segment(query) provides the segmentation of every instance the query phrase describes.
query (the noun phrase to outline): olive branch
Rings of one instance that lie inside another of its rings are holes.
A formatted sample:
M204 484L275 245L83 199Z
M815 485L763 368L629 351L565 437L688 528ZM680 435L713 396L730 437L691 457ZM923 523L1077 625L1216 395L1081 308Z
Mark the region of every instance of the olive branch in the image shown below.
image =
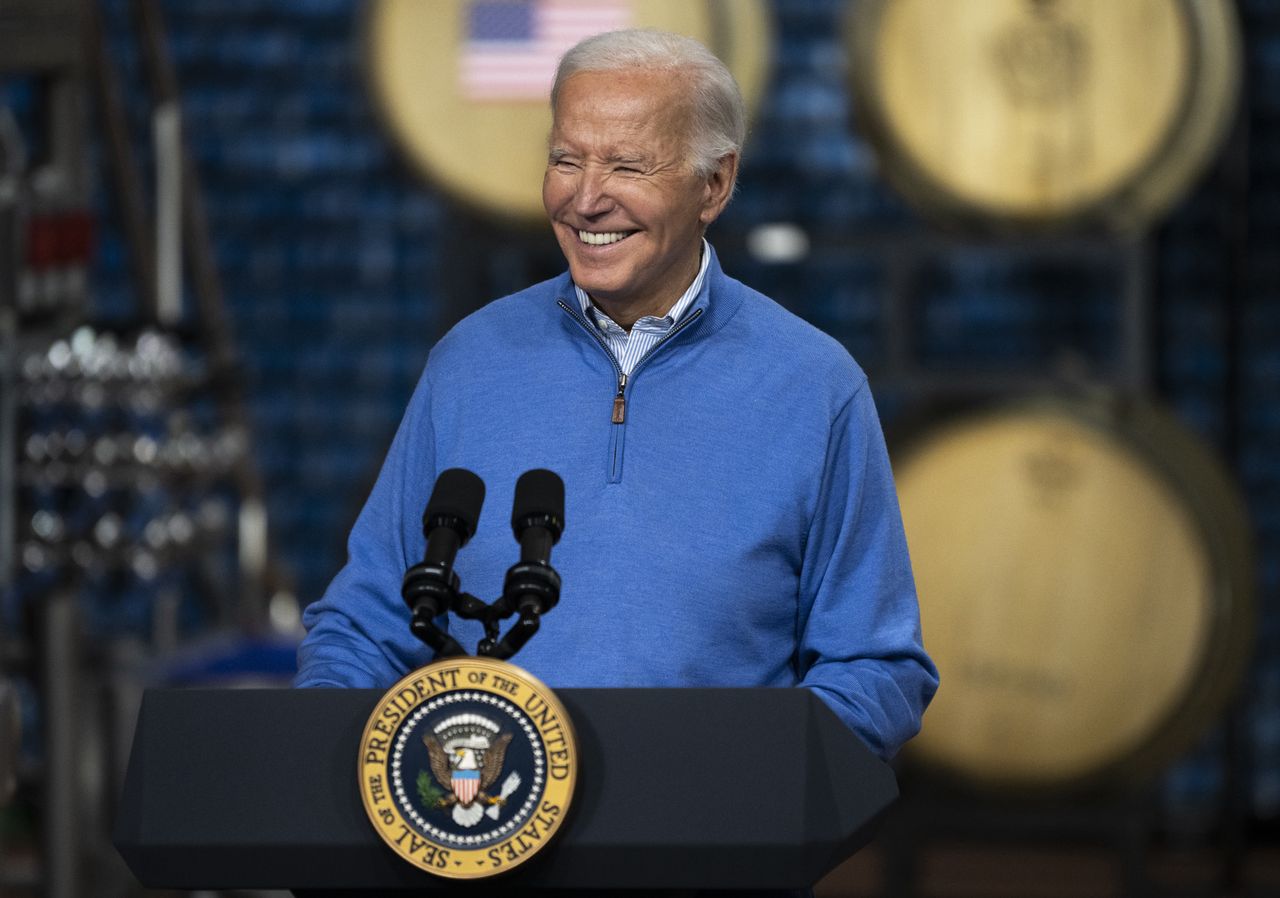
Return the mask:
M431 774L424 770L419 772L416 782L418 794L422 802L429 808L434 808L443 804L446 795L436 784Z

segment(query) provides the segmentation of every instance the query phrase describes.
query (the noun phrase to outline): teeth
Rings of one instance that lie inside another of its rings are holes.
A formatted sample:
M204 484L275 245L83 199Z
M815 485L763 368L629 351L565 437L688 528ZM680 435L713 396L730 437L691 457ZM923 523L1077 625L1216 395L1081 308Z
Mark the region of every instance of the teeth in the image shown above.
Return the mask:
M625 232L612 232L594 233L582 230L578 230L578 236L582 242L592 245L608 245L619 241L629 235Z

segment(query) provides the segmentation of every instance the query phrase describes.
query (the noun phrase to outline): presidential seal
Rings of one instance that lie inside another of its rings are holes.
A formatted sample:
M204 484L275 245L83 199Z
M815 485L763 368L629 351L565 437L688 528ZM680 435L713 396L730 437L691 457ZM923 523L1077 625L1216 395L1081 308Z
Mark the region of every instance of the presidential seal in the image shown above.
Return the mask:
M518 667L485 657L459 657L435 662L403 678L384 694L367 722L360 744L359 779L364 806L375 829L386 843L405 860L438 876L461 880L491 876L521 865L546 846L562 825L572 799L577 769L576 745L569 716L549 688Z

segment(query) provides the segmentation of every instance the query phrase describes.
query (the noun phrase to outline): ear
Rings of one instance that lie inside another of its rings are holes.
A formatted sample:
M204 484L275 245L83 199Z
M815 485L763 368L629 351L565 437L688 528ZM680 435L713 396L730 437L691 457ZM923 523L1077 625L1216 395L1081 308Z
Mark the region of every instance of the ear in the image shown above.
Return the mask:
M739 153L729 153L719 158L717 167L707 178L703 205L699 218L705 227L715 221L724 209L732 195L738 173Z

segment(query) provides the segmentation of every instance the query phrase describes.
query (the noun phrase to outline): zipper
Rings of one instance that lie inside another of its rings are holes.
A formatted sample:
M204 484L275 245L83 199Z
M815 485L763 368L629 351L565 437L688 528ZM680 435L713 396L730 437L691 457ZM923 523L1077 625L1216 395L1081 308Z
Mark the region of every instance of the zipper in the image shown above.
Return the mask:
M606 342L599 334L579 313L562 300L557 300L558 305L596 341L613 367L617 380L617 390L612 400L610 420L613 426L610 445L609 483L620 482L626 419L626 392L628 384L632 381L640 369L657 350L700 317L704 310L696 309L675 326L649 349L636 363L630 375L623 372L619 363Z
M617 424L625 423L625 389L627 378L612 351L604 340L581 315L562 300L558 300L558 305L596 341L610 362L614 369L618 384L618 391L613 401L613 408L611 416L611 422Z
M611 419L611 423L616 424L625 424L625 419L626 407L625 390L627 379L626 373L619 373L617 394L614 399Z

